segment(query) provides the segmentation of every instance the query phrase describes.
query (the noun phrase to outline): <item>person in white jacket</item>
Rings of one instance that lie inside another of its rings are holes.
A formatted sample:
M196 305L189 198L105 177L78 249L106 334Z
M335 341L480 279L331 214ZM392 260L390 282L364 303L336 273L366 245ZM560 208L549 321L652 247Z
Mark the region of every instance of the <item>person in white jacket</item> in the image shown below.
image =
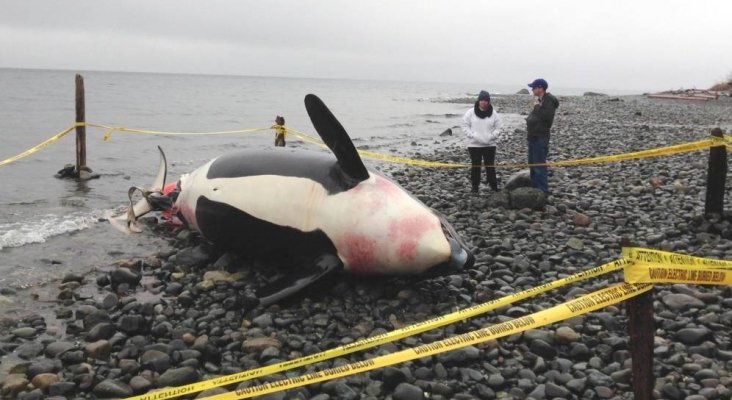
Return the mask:
M462 129L468 139L468 149L472 164L470 177L472 185L472 192L477 193L480 185L481 165L485 166L486 172L486 181L494 192L498 190L498 183L494 166L497 141L501 133L501 119L491 103L490 94L482 89L473 108L469 109L463 117Z

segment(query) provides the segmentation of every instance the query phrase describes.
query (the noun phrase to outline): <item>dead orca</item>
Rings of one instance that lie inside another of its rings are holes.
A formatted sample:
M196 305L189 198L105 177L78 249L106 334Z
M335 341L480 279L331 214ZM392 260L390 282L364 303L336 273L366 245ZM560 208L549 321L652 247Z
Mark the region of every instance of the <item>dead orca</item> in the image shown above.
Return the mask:
M295 259L308 261L293 268L292 274L257 292L261 304L271 304L303 288L328 273L339 270L363 274L414 274L437 268L459 268L472 266L473 256L447 221L385 176L366 168L346 131L322 101L310 93L305 98L306 109L317 132L334 155L289 148L238 151L222 155L180 178L174 207L184 223L218 246L235 251L265 256L269 254L290 255ZM160 207L150 201L151 195L130 208L130 222L151 209ZM164 184L165 157L161 150L161 167L152 192L160 191Z

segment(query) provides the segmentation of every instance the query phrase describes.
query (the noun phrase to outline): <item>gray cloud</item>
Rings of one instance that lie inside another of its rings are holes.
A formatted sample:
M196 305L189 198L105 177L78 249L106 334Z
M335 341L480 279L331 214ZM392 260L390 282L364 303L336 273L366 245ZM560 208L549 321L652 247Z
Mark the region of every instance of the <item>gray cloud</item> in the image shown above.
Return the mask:
M272 1L91 1L0 0L0 67L80 69L308 77L405 80L510 84L521 84L532 77L544 76L556 86L641 90L709 86L732 72L732 54L728 50L727 18L732 12L731 2L647 1L642 2L623 0L612 2L563 1L557 2L526 0L521 2L428 0L348 2L332 0Z

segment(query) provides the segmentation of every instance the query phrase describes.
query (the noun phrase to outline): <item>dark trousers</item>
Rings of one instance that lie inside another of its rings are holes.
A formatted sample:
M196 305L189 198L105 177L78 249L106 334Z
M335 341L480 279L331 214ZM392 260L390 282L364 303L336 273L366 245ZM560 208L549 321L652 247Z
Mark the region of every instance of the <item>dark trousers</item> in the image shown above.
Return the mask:
M549 141L548 135L537 139L528 141L528 160L529 164L540 163L546 163L548 153ZM530 173L531 179L535 187L541 190L545 193L549 193L548 185L547 166L538 166L536 167L530 167Z
M468 147L468 149L472 164L470 176L473 190L476 191L480 185L481 165L485 166L486 174L486 181L494 191L499 189L498 188L496 173L494 165L495 163L496 147Z

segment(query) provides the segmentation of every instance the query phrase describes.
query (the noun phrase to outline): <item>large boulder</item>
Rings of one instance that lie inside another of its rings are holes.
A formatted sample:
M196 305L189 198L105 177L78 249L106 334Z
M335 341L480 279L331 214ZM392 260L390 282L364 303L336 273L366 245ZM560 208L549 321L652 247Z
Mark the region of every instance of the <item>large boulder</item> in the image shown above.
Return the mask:
M535 210L543 210L546 204L546 195L541 190L530 187L520 187L510 192L510 207L514 209L520 209L527 208Z
M520 187L534 187L530 177L530 169L525 169L520 171L519 171L510 176L504 186L504 190L505 189L510 191Z

